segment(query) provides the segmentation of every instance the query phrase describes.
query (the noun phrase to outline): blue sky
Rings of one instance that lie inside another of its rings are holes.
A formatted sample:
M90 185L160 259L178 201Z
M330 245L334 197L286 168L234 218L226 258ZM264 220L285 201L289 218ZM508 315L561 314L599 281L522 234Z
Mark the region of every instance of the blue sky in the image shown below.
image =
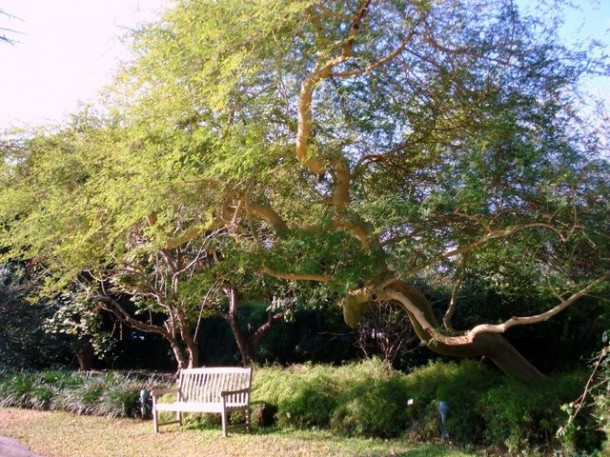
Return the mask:
M0 28L16 29L21 34L10 34L20 42L13 45L0 43L0 130L28 125L54 123L77 111L79 102L93 100L100 89L110 81L126 51L119 38L129 29L158 16L162 10L171 4L171 0L1 0L0 9L20 19L12 19L0 14ZM580 37L601 39L610 46L610 0L574 0L582 9L571 10L567 18L564 36L567 41ZM597 87L610 102L610 83L607 79ZM517 0L520 4L535 11L539 0Z

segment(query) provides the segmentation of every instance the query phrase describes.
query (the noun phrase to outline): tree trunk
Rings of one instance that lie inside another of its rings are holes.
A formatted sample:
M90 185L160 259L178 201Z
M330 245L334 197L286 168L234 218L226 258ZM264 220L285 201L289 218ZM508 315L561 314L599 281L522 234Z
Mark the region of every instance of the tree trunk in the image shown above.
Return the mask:
M229 324L242 359L242 365L245 367L249 366L254 360L256 350L250 343L250 339L245 336L241 328L238 317L238 308L239 304L237 290L231 286L225 288L224 291L229 301L229 312L225 315L225 319Z
M501 370L526 382L532 384L544 378L543 374L520 354L500 333L482 333L476 336L472 342L463 342L459 339L454 343L441 341L434 339L413 314L407 311L411 322L417 335L433 351L442 355L456 357L466 357L485 356L492 360ZM434 315L430 303L424 295L417 289L400 282L395 282L389 286L405 295L423 312L429 323L438 329L439 325Z
M239 301L236 289L232 287L226 287L224 290L229 300L229 310L228 314L224 316L231 329L242 359L242 364L246 367L252 364L255 360L259 344L262 339L271 329L276 323L283 319L286 314L287 309L276 313L268 313L267 321L261 325L255 330L251 329L245 334L239 322L238 313Z
M400 281L394 281L384 285L374 286L351 293L344 300L344 310L346 322L353 326L367 310L371 300L390 300L400 305L407 313L416 334L431 350L439 354L452 357L486 357L493 361L501 370L530 384L536 383L545 376L523 357L501 334L485 332L476 335L472 340L463 336L445 336L439 333L440 326L434 314L430 303L421 291Z
M194 367L192 354L189 353L188 348L185 348L177 338L170 337L166 335L166 338L170 345L170 346L178 365L178 369L190 368Z
M186 353L185 358L186 364L186 368L195 368L199 366L199 350L198 346L194 341L190 340L191 341L184 341L184 346L182 351Z
M79 365L79 371L89 371L93 369L93 364L95 356L94 348L90 340L79 340L76 344L75 354Z

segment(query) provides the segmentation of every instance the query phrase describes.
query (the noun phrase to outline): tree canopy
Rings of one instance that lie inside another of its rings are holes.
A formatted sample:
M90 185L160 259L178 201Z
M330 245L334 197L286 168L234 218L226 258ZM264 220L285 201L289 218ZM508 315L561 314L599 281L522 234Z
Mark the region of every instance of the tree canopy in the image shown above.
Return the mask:
M513 1L496 0L459 1L383 0L333 1L232 0L199 2L182 0L159 21L133 35L137 58L125 67L104 100L103 111L80 113L69 127L3 146L0 244L11 247L10 256L42 259L52 275L51 289L68 287L85 272L100 285L120 283L116 269L160 272L159 258L173 275L185 273L187 287L175 289L173 298L197 310L210 285L221 280L255 291L254 283L266 280L315 282L341 303L346 322L355 326L374 301L392 301L404 308L419 338L437 353L459 356L487 356L504 370L531 382L542 376L501 336L510 326L536 323L550 318L590 292L607 293L610 275L607 131L598 131L583 113L579 82L588 74L608 71L603 61L559 45L554 28L522 16ZM479 274L503 289L530 288L556 300L524 305L525 316L506 308L502 322L481 322L469 329L454 329L451 323L464 277ZM427 298L414 285L413 279L430 274L445 277L454 287L442 328Z

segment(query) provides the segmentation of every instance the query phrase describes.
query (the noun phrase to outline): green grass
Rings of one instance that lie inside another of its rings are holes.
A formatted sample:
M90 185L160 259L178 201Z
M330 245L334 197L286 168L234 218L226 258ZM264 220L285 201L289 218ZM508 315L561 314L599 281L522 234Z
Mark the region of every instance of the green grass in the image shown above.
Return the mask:
M353 456L382 457L464 457L478 455L453 449L447 446L413 444L403 439L382 440L374 439L340 438L323 431L280 431L276 429L255 429L249 433L237 426L229 428L229 438L222 438L219 426L202 429L186 426L183 431L177 426L166 426L159 435L153 433L151 422L128 419L116 419L92 416L79 416L64 412L38 411L10 408L0 408L0 435L18 439L35 453L47 457L180 457L188 455L206 456L289 457L349 457Z

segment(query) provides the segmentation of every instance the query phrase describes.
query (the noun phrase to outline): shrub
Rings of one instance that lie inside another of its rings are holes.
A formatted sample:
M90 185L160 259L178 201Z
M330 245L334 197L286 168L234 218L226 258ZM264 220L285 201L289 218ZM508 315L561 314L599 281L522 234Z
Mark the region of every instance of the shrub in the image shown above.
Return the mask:
M277 408L276 418L279 426L302 428L312 427L331 428L337 433L345 435L394 437L404 431L407 415L405 411L407 398L407 391L404 384L404 375L389 368L378 360L370 360L357 363L350 363L338 368L325 365L299 365L285 369L274 367L257 370L253 384L253 399L255 404L262 403L268 404L272 409Z
M331 429L338 434L373 437L395 437L404 432L407 421L407 391L403 376L397 373L389 378L375 379L365 379L350 386L343 394L338 406L333 413L331 421Z
M485 432L485 439L488 444L506 447L510 453L518 450L540 448L548 450L562 448L556 436L556 432L567 419L567 415L562 409L562 405L577 396L584 382L583 374L578 373L553 376L533 386L526 385L514 379L506 378L501 385L488 391L479 401L479 409L487 425Z
M7 407L27 407L28 405L34 382L34 380L32 376L26 373L19 372L11 374L5 376L0 387L0 406Z
M332 367L321 365L297 365L287 369L276 367L268 368L256 371L253 385L255 402L267 403L277 409L276 418L278 424L282 427L294 427L298 428L317 427L328 427L332 412L336 406L338 391L337 380Z
M438 409L438 402L442 400L447 401L450 407L447 422L447 428L453 441L464 444L479 443L483 438L485 424L484 420L476 406L478 401L488 390L501 382L502 376L494 370L482 366L472 361L463 361L459 363L452 362L448 363L435 362L415 370L406 376L406 380L410 394L414 401L408 411L410 420L409 431L412 437L424 440L428 440L439 437L441 432L440 415Z

